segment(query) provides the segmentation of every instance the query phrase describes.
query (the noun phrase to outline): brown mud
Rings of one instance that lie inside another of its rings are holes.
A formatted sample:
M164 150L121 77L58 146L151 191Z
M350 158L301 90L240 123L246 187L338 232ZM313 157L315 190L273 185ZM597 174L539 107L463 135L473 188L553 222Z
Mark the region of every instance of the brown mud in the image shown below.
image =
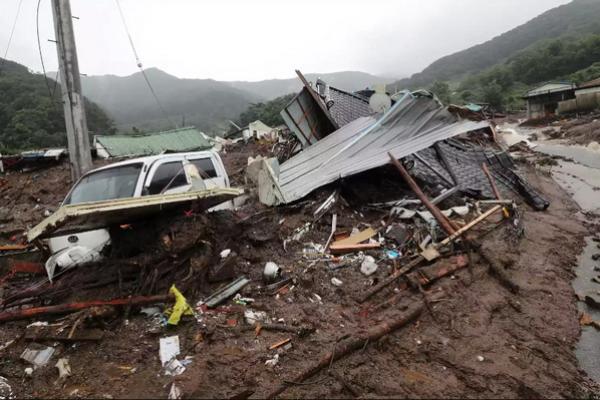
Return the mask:
M338 340L385 321L389 314L422 302L424 295L399 284L383 290L365 304L358 304L355 299L394 270L394 261L383 259L381 249L371 253L379 262L377 273L366 278L356 263L332 271L327 263L304 258L306 243L326 244L332 224L329 213L313 224L312 229L298 241L282 244L296 229L313 220L313 212L332 191L322 191L295 207L266 208L253 199L239 210L206 214L192 223L183 223L176 240L202 239L210 244L209 269L215 265L222 250L230 249L238 255L234 268L235 276L244 274L254 281L243 289L242 295L256 299L253 304L244 306L230 302L216 311L202 314L200 323L187 316L175 327L157 327L150 318L133 309L126 321L121 315L104 321L104 338L96 343L55 344L57 351L49 364L26 376L24 369L30 365L19 358L28 343L20 336L31 321L5 322L0 329L0 345L14 339L19 340L0 352L0 372L18 397L166 398L174 381L186 398L228 398L248 391L260 399L284 381L289 381L335 348ZM493 398L588 397L598 389L579 368L573 351L580 334L579 317L571 279L588 230L577 205L551 178L525 166L529 182L552 202L548 211L536 213L521 203L526 236L515 241L506 227L500 227L479 240L520 287L518 294L510 291L488 272L490 266L474 254L471 266L432 283L426 296L443 291L442 298L434 303L415 322L359 349L303 382L290 382L282 398L347 398L353 395L328 369L338 373L361 397ZM54 210L69 187L67 168L61 166L42 171L7 176L8 185L0 189L6 207L13 207L2 227L2 243L43 218L44 209ZM378 228L393 222L385 211L354 208L342 201L335 205L339 228ZM181 344L181 357L193 357L185 372L177 377L165 376L158 357L159 338L178 334ZM301 337L289 332L262 330L259 335L244 322L244 309L266 312L271 322L315 328L314 333ZM239 185L245 182L243 170L249 157L258 153L236 145L222 155L233 182ZM276 294L260 289L265 262L275 261L294 282ZM109 287L71 294L66 301L116 298L117 289ZM192 305L221 285L199 281L184 293ZM73 374L61 383L54 363L61 357L68 358ZM269 350L270 345L291 338L291 348ZM393 297L395 301L377 310L371 307ZM485 232L488 224L472 232L474 239ZM278 353L280 358L275 366L264 365ZM343 282L340 287L332 285L333 276ZM172 283L178 286L180 275L174 275Z

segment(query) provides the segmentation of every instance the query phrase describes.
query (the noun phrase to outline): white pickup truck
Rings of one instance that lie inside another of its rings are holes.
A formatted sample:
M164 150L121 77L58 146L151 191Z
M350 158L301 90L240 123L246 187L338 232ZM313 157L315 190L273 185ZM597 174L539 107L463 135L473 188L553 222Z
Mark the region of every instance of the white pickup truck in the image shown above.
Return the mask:
M229 188L229 178L219 155L214 151L200 151L196 152L164 154L127 160L89 171L78 180L67 195L62 204L64 205L150 195L179 193L191 190L208 189L217 187ZM57 267L66 268L100 259L102 250L111 243L108 229L99 229L80 233L55 237L48 239L48 246L52 254L45 264L50 280L54 275ZM231 201L215 206L212 210L232 207Z

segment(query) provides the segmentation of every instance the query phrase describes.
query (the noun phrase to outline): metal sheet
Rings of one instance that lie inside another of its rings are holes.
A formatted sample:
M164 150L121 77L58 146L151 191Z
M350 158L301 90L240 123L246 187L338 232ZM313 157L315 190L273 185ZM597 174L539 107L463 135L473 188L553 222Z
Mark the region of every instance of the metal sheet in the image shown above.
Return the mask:
M326 114L321 110L311 94L308 88L304 87L285 108L281 111L281 115L285 123L294 133L301 143L304 148L335 131L335 127L329 120Z
M489 127L489 123L460 120L449 112L437 101L428 97L417 97L407 94L378 120L373 117L362 117L350 123L311 146L282 164L278 182L285 204L300 199L316 189L338 179L381 166L389 162L388 151L397 158L401 158L426 148L436 142L471 131Z
M205 210L223 202L227 201L244 193L243 189L225 188L214 188L216 189L203 190L172 194L147 196L61 206L57 211L30 230L27 235L29 242L39 239L107 227L112 225L129 223L151 215L167 211L193 203L201 209Z

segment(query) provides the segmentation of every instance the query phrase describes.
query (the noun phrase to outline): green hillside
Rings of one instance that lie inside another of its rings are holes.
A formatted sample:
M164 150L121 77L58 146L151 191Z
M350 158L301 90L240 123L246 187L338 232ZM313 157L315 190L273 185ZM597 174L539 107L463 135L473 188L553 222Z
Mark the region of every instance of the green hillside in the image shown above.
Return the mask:
M494 66L501 65L508 61L514 63L518 53L525 50L537 51L545 47L544 41L560 38L566 41L588 35L600 34L600 0L575 0L570 3L548 11L522 25L486 42L442 58L436 61L422 71L409 78L396 82L392 86L412 88L423 87L428 87L436 81L458 82L484 71ZM561 67L556 76L565 73L572 67ZM544 76L554 75L551 70L557 65L549 65L547 69L550 73L543 73ZM532 76L517 77L519 81L532 81ZM525 57L518 56L520 65L526 66ZM515 73L528 73L525 68L516 68ZM548 78L539 77L537 83Z
M569 80L578 83L600 76L600 69L595 61L600 60L600 35L591 34L579 37L564 37L540 42L514 55L505 62L463 80L453 94L452 100L473 101L484 101L502 109L517 109L522 107L521 95L529 88L545 81L556 80Z
M142 130L154 130L171 128L172 124L193 125L210 134L222 133L231 127L227 120L235 120L250 107L248 115L253 113L252 104L262 104L275 98L299 91L302 85L298 78L265 80L256 82L232 81L217 81L209 79L181 79L155 68L150 68L146 72L169 118L165 117L158 107L141 73L123 77L109 75L82 77L83 92L91 99L101 105L115 121L119 130L130 131L134 128ZM315 81L317 77L321 77L331 84L351 91L363 89L376 83L385 82L383 78L360 72L338 72L323 74L306 74L307 79Z
M252 103L260 99L255 96L242 90L231 87L221 82L208 79L181 79L154 68L145 71L168 117L162 113L151 93L141 73L123 77L110 75L82 77L83 92L91 99L100 104L115 121L119 130L130 131L134 128L145 131L169 129L175 124L182 125L193 125L208 133L217 132L229 126L227 120L236 117Z
M2 66L0 74L0 152L15 150L62 146L66 145L65 123L60 92L60 87L56 88L53 99L51 98L43 75L29 72L26 67L17 63L0 59ZM86 112L90 134L97 133L107 134L114 131L112 120L95 104L86 100ZM49 80L51 90L54 90L54 80Z

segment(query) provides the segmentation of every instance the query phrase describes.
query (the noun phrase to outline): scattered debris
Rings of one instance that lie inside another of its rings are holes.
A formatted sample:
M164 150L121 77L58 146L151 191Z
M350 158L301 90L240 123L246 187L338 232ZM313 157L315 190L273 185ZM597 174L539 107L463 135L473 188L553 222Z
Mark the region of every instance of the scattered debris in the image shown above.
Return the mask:
M281 273L281 268L275 263L270 261L265 264L265 265L263 273L263 277L266 283L270 283L274 282L280 277Z
M275 354L272 358L265 361L265 365L269 367L275 367L279 362L279 354Z
M180 354L179 336L171 336L169 337L160 338L159 343L159 355L161 363L163 367L170 361Z
M42 367L46 365L49 361L55 351L54 347L43 346L39 345L35 345L31 344L35 347L29 347L21 354L21 358L26 361L34 365L34 368Z
M16 397L9 383L8 379L2 376L0 376L0 399L4 399L8 400L15 399Z
M179 386L178 387L174 381L171 385L169 392L168 397L169 400L174 400L183 398L183 393Z
M343 281L340 280L340 279L333 277L332 276L331 281L332 285L339 287L343 285Z
M206 304L207 307L211 308L215 307L234 295L246 285L251 281L247 277L242 276L237 279L221 289L214 293L203 301L202 304Z
M59 380L62 381L71 375L71 369L68 358L60 358L55 365L55 366L58 370L59 374Z
M376 272L378 268L378 266L375 260L372 256L365 256L361 264L360 270L364 275L369 276Z

